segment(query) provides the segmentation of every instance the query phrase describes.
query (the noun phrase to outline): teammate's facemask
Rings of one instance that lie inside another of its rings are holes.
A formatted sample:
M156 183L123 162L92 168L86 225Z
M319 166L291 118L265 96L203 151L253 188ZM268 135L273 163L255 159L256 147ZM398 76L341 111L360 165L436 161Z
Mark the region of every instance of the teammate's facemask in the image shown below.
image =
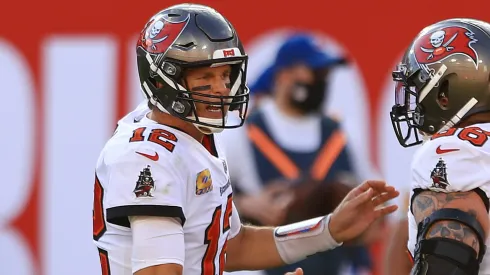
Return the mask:
M395 82L395 105L393 105L390 114L392 125L399 143L404 147L408 147L420 144L423 142L423 138L418 130L421 125L423 125L424 115L423 107L420 103L419 92L423 89L430 77L424 70L420 69L410 75L407 75L407 68L400 64L397 69L392 72L393 81Z

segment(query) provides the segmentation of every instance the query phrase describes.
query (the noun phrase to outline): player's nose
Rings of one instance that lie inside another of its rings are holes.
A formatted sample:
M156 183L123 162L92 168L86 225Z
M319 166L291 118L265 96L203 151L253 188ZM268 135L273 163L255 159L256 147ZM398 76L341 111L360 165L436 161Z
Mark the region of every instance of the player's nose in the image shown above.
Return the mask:
M217 79L213 84L213 94L221 96L225 96L229 95L230 90L230 86L229 81L228 81L224 79Z

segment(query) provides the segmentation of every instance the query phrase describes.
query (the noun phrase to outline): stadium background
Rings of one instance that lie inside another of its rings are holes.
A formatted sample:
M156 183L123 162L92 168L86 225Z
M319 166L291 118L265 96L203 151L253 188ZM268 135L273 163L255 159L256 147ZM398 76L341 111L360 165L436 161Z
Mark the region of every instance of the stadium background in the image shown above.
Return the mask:
M100 149L115 127L116 120L142 100L137 85L134 53L135 38L148 18L157 11L179 1L125 1L101 0L67 1L58 0L38 1L28 0L3 2L0 9L0 112L2 128L0 138L2 149L0 168L2 190L0 194L0 274L25 274L58 275L98 274L98 256L91 240L91 218L94 165ZM472 17L490 21L488 1L463 2L450 0L442 1L326 1L314 0L292 1L266 0L235 1L218 0L196 2L210 5L220 11L234 24L250 56L249 81L253 81L271 60L271 54L288 31L299 30L315 32L331 52L346 55L353 61L352 65L335 73L333 95L326 109L344 120L346 129L367 175L378 175L403 189L408 183L408 167L413 150L400 148L395 140L388 117L393 98L390 72L410 40L426 25L449 17ZM382 260L382 249L373 249Z

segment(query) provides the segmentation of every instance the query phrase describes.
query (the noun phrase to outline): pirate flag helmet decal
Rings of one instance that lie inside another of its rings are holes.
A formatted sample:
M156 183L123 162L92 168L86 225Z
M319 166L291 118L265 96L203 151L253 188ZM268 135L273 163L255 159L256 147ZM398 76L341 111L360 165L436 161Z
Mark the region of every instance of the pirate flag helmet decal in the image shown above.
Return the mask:
M423 142L421 135L428 137L436 133L447 130L466 118L477 113L490 111L489 69L490 49L490 24L485 22L471 19L451 19L438 22L423 29L411 43L399 64L392 74L395 85L395 102L390 113L394 131L398 140L402 146L407 147L419 144Z
M189 20L189 14L186 15L176 20L172 20L167 14L159 14L150 20L147 24L145 28L141 33L138 43L143 47L150 53L158 53L160 52L165 53L171 45L177 39Z
M457 26L448 26L450 27L445 27L426 34L419 39L417 41L414 46L415 56L419 64L424 65L429 65L450 57L455 54L461 54L465 55L472 60L476 68L478 67L478 56L476 51L472 48L472 44L478 42L472 31L466 28Z

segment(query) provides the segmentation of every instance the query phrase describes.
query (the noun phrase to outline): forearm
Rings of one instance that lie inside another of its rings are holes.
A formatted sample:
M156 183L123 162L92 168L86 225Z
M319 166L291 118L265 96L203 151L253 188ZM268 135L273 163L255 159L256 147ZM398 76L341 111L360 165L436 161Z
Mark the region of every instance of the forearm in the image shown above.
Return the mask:
M392 230L393 234L391 239L389 242L388 250L386 254L385 265L384 271L386 275L395 274L406 275L410 274L412 264L410 260L407 248L408 236L408 222L406 218L393 226Z
M230 271L237 270L255 270L272 268L281 265L293 263L304 259L309 256L322 251L333 249L341 244L337 243L330 233L329 226L330 216L325 217L320 217L288 225L275 228L244 226L239 234L229 242L227 254L227 260L225 269Z
M396 197L399 193L392 187L381 181L366 181L348 194L332 214L276 228L253 228L243 226L238 234L228 241L225 267L226 271L266 269L285 264L295 263L302 260L311 255L336 248L346 241L352 240L363 232L377 219L395 211L397 207L393 205L380 207L384 203Z
M240 238L241 238L239 251L234 251L228 254L225 266L225 270L229 272L239 270L260 270L280 266L285 264L280 255L277 249L274 238L274 227L265 227L243 226Z

